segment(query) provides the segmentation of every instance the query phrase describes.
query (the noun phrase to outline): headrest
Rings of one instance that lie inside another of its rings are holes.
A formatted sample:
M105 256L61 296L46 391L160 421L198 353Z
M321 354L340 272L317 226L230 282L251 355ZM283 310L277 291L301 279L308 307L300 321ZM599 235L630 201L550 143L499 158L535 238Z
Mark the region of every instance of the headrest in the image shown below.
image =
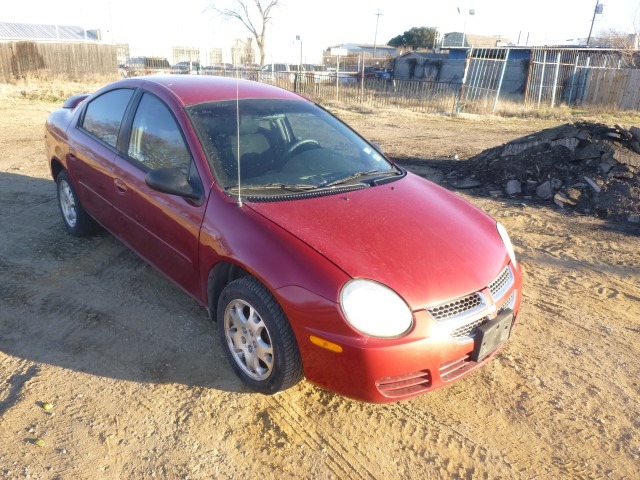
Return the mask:
M259 131L259 123L255 118L242 117L240 123L240 135L254 134Z

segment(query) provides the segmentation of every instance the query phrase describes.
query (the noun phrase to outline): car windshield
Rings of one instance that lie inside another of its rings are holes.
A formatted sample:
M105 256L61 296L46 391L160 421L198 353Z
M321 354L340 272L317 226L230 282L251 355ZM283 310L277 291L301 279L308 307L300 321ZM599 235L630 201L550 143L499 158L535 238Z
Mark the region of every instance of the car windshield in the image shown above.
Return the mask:
M242 191L250 195L280 195L312 190L370 185L401 175L402 171L389 162L373 147L356 134L351 129L324 110L309 102L292 100L268 99L249 99L239 101L239 139L237 125L235 100L200 104L189 107L188 111L201 140L217 180L227 190L237 192L239 175Z

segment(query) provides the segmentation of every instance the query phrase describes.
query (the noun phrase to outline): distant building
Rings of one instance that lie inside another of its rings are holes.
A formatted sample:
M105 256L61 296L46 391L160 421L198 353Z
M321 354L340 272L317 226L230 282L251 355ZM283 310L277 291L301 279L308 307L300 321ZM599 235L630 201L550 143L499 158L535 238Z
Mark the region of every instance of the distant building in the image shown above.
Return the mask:
M449 33L445 33L442 38L441 48L462 47L467 47L490 48L501 46L505 46L511 43L508 38L500 36L487 36L471 34L467 34L463 32L451 32Z
M222 49L220 48L211 48L209 51L209 65L215 65L220 64L223 62L223 58Z
M432 82L442 82L443 84L458 85L462 82L469 48L453 47L439 52L409 52L394 59L394 65L393 78L404 80L420 80ZM511 47L509 51L502 88L503 94L516 95L523 95L526 88L528 67L531 55L531 48L523 47ZM477 62L487 62L485 72L491 71L490 63L497 59L505 59L506 50L502 47L493 47L471 52L473 56L471 58Z
M196 47L191 47L180 46L176 47L172 47L172 55L173 63L176 64L179 62L200 62L200 49Z
M246 38L236 39L233 44L231 49L232 59L233 66L247 65L256 63L256 54L254 44L254 40L251 36Z
M361 55L366 59L376 58L383 58L394 57L397 53L397 48L387 45L360 44L348 43L327 48L325 52L325 56L329 56L332 48L338 48L346 50L349 55L357 56Z
M129 44L116 44L116 53L118 65L123 66L127 61L130 57L130 49Z
M101 34L100 30L88 30L79 26L35 24L0 22L0 41L31 41L54 42L101 42Z
M347 55L340 60L340 71L355 72L359 71L366 66L373 66L379 68L386 68L390 66L393 58L397 55L398 51L396 48L388 45L380 45L348 43L329 47L323 52L323 64L327 67L334 68L337 64L336 58L332 53L332 49L340 49L346 51Z

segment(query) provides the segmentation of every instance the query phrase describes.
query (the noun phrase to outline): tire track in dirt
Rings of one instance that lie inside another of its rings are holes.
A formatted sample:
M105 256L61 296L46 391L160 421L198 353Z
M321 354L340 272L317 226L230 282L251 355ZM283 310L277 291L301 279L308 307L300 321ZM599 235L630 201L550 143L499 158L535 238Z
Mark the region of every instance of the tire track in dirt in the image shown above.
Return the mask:
M5 418L5 414L22 399L22 391L27 383L37 376L40 372L40 368L23 360L12 365L7 361L0 363L0 377L7 380L0 383L0 423Z
M34 215L34 209L45 206L48 210L51 205L57 207L57 196L55 193L46 195L42 194L35 195L31 193L12 192L8 203L7 200L8 195L2 195L6 198L2 199L7 207L3 207L4 211L4 215L9 215L14 217L27 218Z
M0 252L0 305L10 306L18 308L23 307L31 303L33 297L37 295L38 291L34 284L38 283L41 279L42 275L32 268L17 264L9 258L5 258ZM8 314L5 308L0 308L0 318Z
M316 412L317 421L313 424L313 428L309 428L309 417L298 404L298 400L307 401L298 395L294 396L289 390L274 396L268 398L270 408L267 413L272 413L276 416L279 423L286 425L285 431L292 432L301 439L303 443L313 451L326 452L326 458L331 461L324 464L338 479L348 478L359 479L369 479L376 480L376 476L367 465L373 463L375 459L368 459L366 464L351 452L350 447L344 445L345 437L332 433L337 430L330 426L326 426L320 420L320 415Z
M405 402L391 405L388 411L399 421L403 421L417 432L408 438L422 438L426 446L419 441L415 446L418 454L429 454L430 467L436 470L440 477L449 477L459 475L470 478L475 478L482 470L478 471L478 465L482 465L486 462L491 462L492 466L506 474L510 473L511 464L505 460L504 456L490 446L480 444L479 440L472 438L471 433L464 431L464 423L457 427L450 424L437 415L425 412L423 408L415 406L410 402ZM459 423L460 419L448 419L452 422ZM450 456L444 453L451 451Z

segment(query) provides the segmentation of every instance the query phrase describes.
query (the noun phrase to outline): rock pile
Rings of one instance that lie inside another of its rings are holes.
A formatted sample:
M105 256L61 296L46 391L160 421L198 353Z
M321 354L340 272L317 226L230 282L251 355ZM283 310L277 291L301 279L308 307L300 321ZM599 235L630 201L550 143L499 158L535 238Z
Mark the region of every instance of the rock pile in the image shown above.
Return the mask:
M628 129L618 125L612 127L587 121L550 128L485 151L465 162L447 176L447 183L456 188L474 188L494 196L504 195L526 199L552 202L562 208L571 208L583 213L617 218L640 224L640 128L633 127Z

